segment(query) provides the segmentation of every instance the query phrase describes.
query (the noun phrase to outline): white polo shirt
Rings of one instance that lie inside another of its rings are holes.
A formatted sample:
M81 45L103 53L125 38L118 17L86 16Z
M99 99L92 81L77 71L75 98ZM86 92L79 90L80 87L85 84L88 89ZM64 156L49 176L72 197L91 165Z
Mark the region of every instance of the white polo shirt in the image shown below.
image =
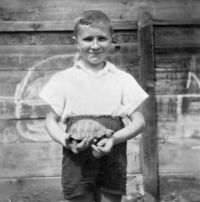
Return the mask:
M55 74L46 85L42 90L39 95L43 99L49 104L60 117L64 120L69 117L81 115L102 115L119 116L123 118L130 115L148 96L146 92L142 89L131 75L125 72L118 69L111 63L106 61L105 67L97 73L94 73L83 67L81 60L72 67L72 68L61 71Z

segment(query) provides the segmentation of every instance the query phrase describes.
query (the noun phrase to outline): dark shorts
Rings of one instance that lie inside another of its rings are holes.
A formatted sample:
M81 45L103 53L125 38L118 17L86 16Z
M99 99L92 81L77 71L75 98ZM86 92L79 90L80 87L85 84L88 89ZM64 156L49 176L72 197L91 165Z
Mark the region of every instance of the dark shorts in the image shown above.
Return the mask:
M115 145L110 153L98 159L93 156L91 148L89 148L76 154L69 150L63 147L62 177L62 182L64 197L66 199L81 195L84 195L90 192L95 192L95 189L100 189L104 192L120 195L126 195L126 166L127 168L126 142L119 144ZM107 128L112 130L117 131L124 127L123 121L119 117L101 116L97 117L85 116L79 116L68 119L67 124L67 131L73 123L79 120L89 118L97 121L103 125Z

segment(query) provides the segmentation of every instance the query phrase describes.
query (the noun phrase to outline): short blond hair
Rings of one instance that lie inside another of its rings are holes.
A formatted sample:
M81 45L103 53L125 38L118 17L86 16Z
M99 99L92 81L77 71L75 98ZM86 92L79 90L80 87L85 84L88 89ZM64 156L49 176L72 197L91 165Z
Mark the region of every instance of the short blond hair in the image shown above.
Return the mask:
M86 11L85 11L76 19L74 29L74 36L77 37L79 25L88 25L92 27L108 27L109 31L112 37L113 33L113 27L111 22L107 15L101 11L97 10L88 10Z

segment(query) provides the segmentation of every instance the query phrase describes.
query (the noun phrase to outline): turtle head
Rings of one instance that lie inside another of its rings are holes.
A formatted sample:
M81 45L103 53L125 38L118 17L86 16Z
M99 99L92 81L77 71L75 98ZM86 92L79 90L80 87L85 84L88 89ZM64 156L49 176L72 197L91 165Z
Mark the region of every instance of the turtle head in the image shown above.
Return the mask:
M105 134L107 138L111 137L114 133L114 131L110 129L106 129L106 134Z

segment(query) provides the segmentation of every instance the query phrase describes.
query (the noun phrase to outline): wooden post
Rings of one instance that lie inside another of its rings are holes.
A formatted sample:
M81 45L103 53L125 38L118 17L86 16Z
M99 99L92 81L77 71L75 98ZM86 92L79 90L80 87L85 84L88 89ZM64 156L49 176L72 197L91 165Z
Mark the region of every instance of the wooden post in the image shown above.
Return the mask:
M144 102L143 111L147 125L142 137L141 145L142 155L142 172L144 180L144 187L145 195L150 197L154 199L154 201L158 201L158 156L157 145L156 122L155 89L155 83L154 78L155 74L154 69L154 63L153 40L153 29L152 18L149 12L142 8L139 13L138 34L139 51L140 61L140 83L144 90L148 93L149 97L145 103ZM152 199L147 199L147 201L152 201Z

